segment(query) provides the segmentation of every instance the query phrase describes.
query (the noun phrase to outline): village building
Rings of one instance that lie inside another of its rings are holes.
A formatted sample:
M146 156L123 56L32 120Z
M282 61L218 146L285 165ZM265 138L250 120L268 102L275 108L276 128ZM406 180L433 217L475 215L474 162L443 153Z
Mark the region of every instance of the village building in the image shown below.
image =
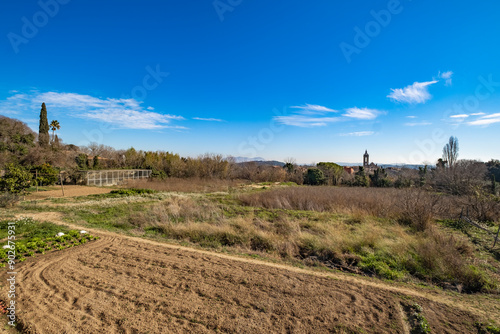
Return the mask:
M372 162L371 164L369 161L369 155L366 149L365 152L363 156L363 166L366 173L373 172L379 168L378 165L377 165Z

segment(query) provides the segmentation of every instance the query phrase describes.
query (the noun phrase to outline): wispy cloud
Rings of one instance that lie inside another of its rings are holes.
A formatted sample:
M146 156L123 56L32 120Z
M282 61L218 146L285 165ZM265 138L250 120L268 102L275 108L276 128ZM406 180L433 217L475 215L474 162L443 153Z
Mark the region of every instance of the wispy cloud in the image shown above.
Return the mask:
M346 109L346 111L343 115L343 116L362 120L370 120L374 119L379 115L383 113L384 112L374 109L352 107L354 108L350 108Z
M469 117L469 115L467 114L457 114L459 115L454 115L450 116L450 118L459 119L461 119Z
M481 126L481 125L485 126L497 123L500 123L500 113L495 113L493 114L485 115L476 120L468 122L467 123L467 124L475 126Z
M375 134L375 132L371 131L361 131L359 132L355 132L339 134L342 136L355 136L359 137L364 136L369 136Z
M470 116L478 116L485 115L485 113L483 112L479 112L477 113L471 113Z
M411 119L415 119L418 117L416 116L411 115L410 116L406 116L406 117Z
M19 113L19 111L33 110L38 113L41 103L45 102L49 111L76 118L89 119L107 123L118 128L131 129L161 129L165 128L186 129L182 126L172 125L172 121L185 119L181 116L153 112L151 108L144 108L141 102L134 99L99 98L88 95L73 93L45 92L32 91L28 93L19 93L9 97L5 100L0 102L0 113Z
M221 119L211 118L204 118L198 117L194 117L191 119L203 121L220 122L225 122L225 121Z
M331 123L352 120L372 120L385 112L374 109L362 108L357 108L357 107L345 109L343 114L341 116L333 117L326 115L329 113L340 111L316 105L310 105L308 104L304 106L295 106L290 108L299 109L291 114L293 115L279 116L272 117L277 122L286 125L301 127L318 127L325 126Z
M451 71L447 71L445 72L439 72L438 77L441 79L445 80L445 86L451 86L452 84L452 80L453 72Z
M318 127L325 126L329 123L337 122L341 119L337 117L311 117L303 115L292 115L288 116L275 116L274 119L277 122L285 125L301 127Z
M391 89L391 92L387 97L394 101L413 104L424 103L432 97L428 90L428 86L439 82L435 80L434 81L422 82L415 82L411 85L407 86L403 88Z
M299 113L302 114L314 115L315 114L324 114L332 112L337 112L337 110L331 109L327 107L319 105L316 105L306 104L302 106L292 106L291 108L300 110Z
M403 124L406 126L411 126L409 127L418 126L423 126L432 125L432 123L425 121L421 121L423 122L410 122Z

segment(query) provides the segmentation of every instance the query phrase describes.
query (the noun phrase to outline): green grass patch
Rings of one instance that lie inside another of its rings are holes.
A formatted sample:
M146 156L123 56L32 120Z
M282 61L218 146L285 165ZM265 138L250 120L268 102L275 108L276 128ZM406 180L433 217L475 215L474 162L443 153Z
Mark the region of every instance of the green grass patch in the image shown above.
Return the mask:
M0 244L0 267L6 267L9 261L15 257L15 261L24 262L27 257L32 257L46 253L55 249L61 250L69 247L99 239L87 233L83 234L75 230L71 230L67 227L61 226L46 222L39 222L30 218L22 218L17 220L6 220L0 221L0 233L5 236ZM57 233L65 233L61 236L57 236ZM9 246L9 248L2 248L5 246ZM7 239L10 235L11 239Z
M68 210L69 215L68 218L73 221L78 222L84 221L88 225L109 230L119 230L128 231L134 228L134 226L131 222L135 213L147 211L147 206L140 203L124 204L122 203L115 206L103 207L90 207L74 210Z
M119 189L111 191L110 194L115 194L120 195L131 196L147 194L152 194L157 193L157 191L150 189L130 188L128 189Z

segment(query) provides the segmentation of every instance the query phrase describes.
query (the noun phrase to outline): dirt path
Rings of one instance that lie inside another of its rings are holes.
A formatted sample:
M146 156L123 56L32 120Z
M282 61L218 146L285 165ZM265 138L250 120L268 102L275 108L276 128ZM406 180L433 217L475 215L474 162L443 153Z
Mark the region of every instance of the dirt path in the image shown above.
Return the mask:
M26 200L39 200L49 198L76 197L77 196L86 196L96 194L110 193L109 192L114 189L108 188L99 187L81 186L73 185L64 186L64 197L62 193L62 189L34 192L26 196Z
M99 241L37 258L31 258L18 267L20 314L28 333L188 333L230 332L247 333L282 332L306 333L364 331L370 333L405 333L405 314L401 310L401 301L407 299L420 304L435 333L472 333L476 315L484 316L483 311L451 300L440 294L427 293L346 275L314 272L293 267L161 243L63 223L58 212L23 215L92 231L103 238Z

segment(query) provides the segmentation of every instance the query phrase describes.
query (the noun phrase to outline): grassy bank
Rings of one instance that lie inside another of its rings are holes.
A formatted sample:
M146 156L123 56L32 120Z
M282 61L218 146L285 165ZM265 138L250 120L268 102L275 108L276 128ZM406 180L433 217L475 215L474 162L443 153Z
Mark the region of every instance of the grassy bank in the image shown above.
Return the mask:
M329 187L280 187L269 190L243 189L229 193L168 193L132 190L100 195L93 199L77 198L78 207L60 206L56 209L63 212L70 221L113 230L121 230L131 234L193 244L209 248L222 249L280 260L299 262L309 266L320 266L393 280L423 282L466 292L498 292L498 256L460 230L445 222L453 222L449 218L455 214L451 198L419 191L390 189L337 188ZM435 219L442 219L438 225Z

